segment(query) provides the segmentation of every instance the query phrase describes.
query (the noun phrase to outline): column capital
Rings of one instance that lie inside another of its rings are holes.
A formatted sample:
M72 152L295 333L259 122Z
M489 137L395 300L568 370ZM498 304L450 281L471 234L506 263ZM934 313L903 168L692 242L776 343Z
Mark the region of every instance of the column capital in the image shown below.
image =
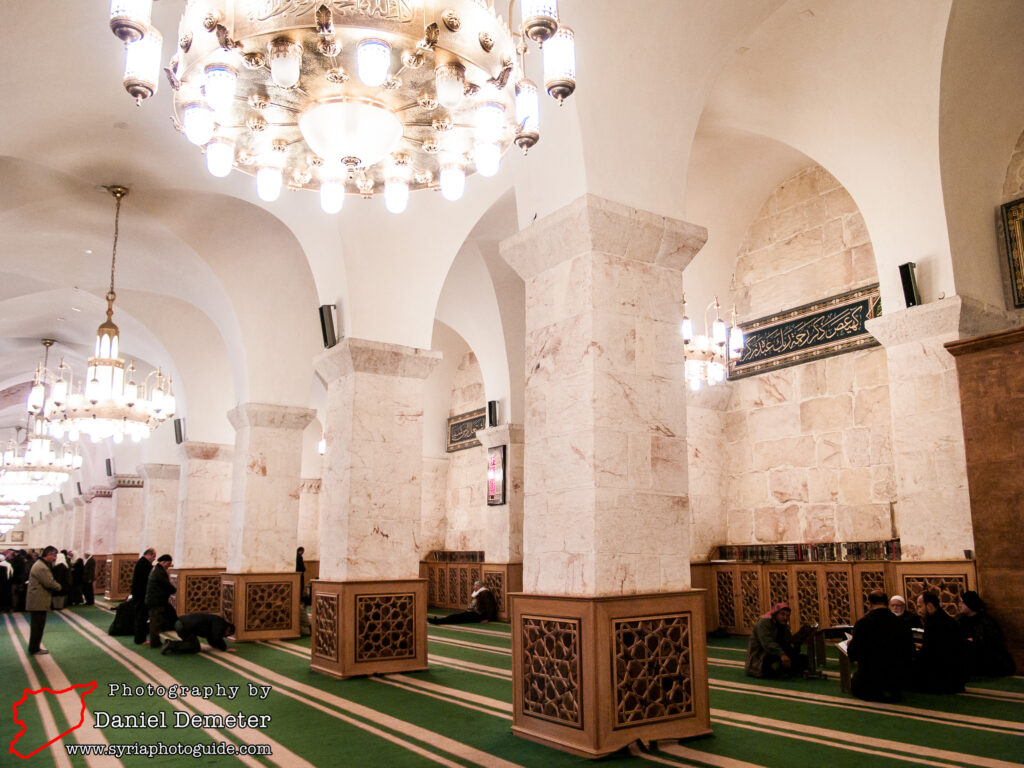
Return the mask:
M336 345L317 355L314 359L314 368L327 385L354 373L369 373L404 378L425 379L443 357L441 352L400 345L349 337L342 340Z
M504 445L524 444L524 429L522 425L512 424L506 424L487 428L475 432L477 437L484 449Z
M234 445L194 441L186 441L181 444L181 449L188 460L219 461L229 463L233 461L234 451Z
M228 420L237 431L245 426L297 430L302 430L311 422L316 415L316 411L309 408L250 402L241 404L228 412Z
M886 313L865 323L868 330L884 347L892 347L907 343L929 339L952 341L962 338L982 335L1009 328L1017 324L1011 314L968 297L953 296L935 302Z
M132 488L142 488L144 483L143 479L140 475L120 474L115 474L113 480L113 489Z
M682 271L706 242L709 233L705 227L626 206L591 194L586 194L563 208L548 215L500 243L501 256L524 280L581 254L598 251L633 260Z
M137 471L144 481L149 480L158 480L162 479L171 480L178 480L180 476L180 466L176 464L166 464L149 463L138 465Z

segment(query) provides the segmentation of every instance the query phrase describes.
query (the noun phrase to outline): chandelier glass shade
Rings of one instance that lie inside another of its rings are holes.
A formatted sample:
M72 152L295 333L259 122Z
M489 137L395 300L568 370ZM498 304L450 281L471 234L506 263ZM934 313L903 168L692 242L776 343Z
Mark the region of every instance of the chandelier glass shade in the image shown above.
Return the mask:
M0 495L0 535L5 534L19 524L29 509L29 504L8 499Z
M409 190L436 189L451 201L461 198L468 174L495 175L502 156L514 142L524 153L540 140L537 88L526 76L527 42L542 43L544 87L559 103L576 90L574 33L559 23L557 2L521 0L521 23L515 32L490 0L236 0L188 0L179 24L177 46L164 70L173 92L174 120L190 141L205 148L209 173L222 178L234 168L257 177L257 192L264 201L276 200L282 188L319 190L324 211L340 211L344 194L383 195L388 211L404 211ZM150 22L152 0L111 0L111 30L127 44L125 87L139 102L155 93L160 67L145 53L132 51L160 35ZM140 72L143 59L150 68Z
M745 344L744 335L737 322L735 309L732 313L731 328L720 317L720 307L717 297L708 306L705 311L705 334L694 334L692 321L687 315L685 294L682 302L683 318L681 326L681 333L684 343L684 378L692 391L699 391L703 385L713 386L726 380L729 360L738 359L742 355ZM708 319L711 309L715 309L715 318L708 331Z
M110 438L117 444L127 438L136 443L147 437L154 428L174 415L176 407L172 380L159 369L154 370L137 383L134 362L126 363L120 355L119 329L113 321L113 308L116 297L114 282L121 202L128 192L126 187L110 186L109 190L117 202L116 208L110 286L105 298L107 302L106 320L98 327L93 356L89 358L84 382L75 382L72 368L62 359L54 372L47 367L47 357L37 369L27 403L28 413L46 422L50 436L75 442L84 434L94 442ZM43 339L47 351L54 341Z
M44 418L36 418L23 448L12 439L0 455L0 498L19 504L31 503L56 491L69 480L73 471L81 467L82 459L78 452L65 443L58 453L47 431Z

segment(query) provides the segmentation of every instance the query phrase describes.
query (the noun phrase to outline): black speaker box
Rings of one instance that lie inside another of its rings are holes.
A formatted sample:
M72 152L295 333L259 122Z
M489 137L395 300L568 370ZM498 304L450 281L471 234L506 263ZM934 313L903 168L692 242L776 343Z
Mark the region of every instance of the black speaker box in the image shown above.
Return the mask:
M184 418L175 418L173 421L174 426L175 440L176 444L181 444L185 441Z
M107 458L105 461L106 476L110 477L113 476L112 465L111 459Z
M907 262L899 266L902 285L906 306L909 307L920 305L921 301L915 274L916 266L915 262Z
M324 347L329 348L335 346L337 342L333 312L335 305L321 305L319 308L319 316L323 339Z
M487 413L488 427L496 427L498 424L498 415L497 408L498 404L496 400L492 400L487 402Z

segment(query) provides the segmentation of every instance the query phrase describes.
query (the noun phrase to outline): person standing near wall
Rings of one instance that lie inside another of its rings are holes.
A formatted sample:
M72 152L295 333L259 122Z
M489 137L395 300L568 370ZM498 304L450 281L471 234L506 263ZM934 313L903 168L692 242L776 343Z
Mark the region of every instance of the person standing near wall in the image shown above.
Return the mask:
M171 615L172 608L169 603L170 596L176 593L176 587L171 584L168 571L173 565L172 555L164 554L159 557L149 576L145 601L149 616L149 639L151 647L161 651L161 644L160 633L165 628L169 628L175 622Z
M86 552L83 563L83 580L82 587L84 603L89 606L94 604L94 586L96 575L96 563L91 553Z
M134 640L135 644L140 645L146 642L148 614L145 603L147 586L153 562L156 556L155 549L147 548L136 564L133 573L131 592L131 599L135 609L135 623Z

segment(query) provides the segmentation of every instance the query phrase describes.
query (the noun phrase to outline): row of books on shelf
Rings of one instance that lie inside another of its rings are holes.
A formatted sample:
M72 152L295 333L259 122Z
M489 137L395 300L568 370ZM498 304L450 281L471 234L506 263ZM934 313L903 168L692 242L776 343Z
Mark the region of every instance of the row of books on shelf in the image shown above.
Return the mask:
M484 562L484 551L453 551L433 550L428 556L426 561L431 562L466 563L480 563Z
M766 562L835 562L873 560L901 560L900 539L896 538L882 541L852 542L799 543L756 545L724 545L718 547L717 560L757 563Z

